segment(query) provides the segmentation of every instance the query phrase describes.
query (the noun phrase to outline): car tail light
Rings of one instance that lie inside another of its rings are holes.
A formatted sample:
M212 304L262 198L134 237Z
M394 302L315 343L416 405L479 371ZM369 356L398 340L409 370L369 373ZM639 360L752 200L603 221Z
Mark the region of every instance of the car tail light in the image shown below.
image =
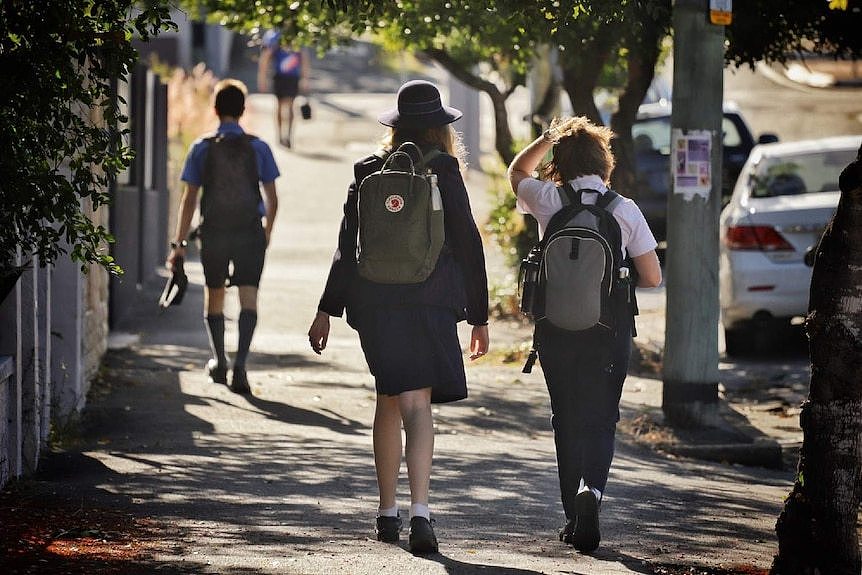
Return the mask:
M768 226L733 226L728 228L725 238L725 243L729 250L784 251L793 251L794 249L775 228Z

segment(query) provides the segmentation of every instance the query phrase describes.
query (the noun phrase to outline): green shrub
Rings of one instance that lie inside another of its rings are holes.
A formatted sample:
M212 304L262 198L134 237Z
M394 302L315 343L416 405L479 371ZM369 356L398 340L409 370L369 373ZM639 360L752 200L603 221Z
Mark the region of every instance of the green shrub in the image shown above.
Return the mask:
M538 228L535 220L532 216L520 214L516 208L516 199L505 173L505 169L498 160L494 159L489 166L483 166L489 180L488 190L492 197L492 209L484 229L500 247L505 255L506 263L515 270L534 244L538 241Z
M134 153L122 141L126 131L120 128L124 121L115 89L115 79L126 77L139 58L131 43L135 37L145 41L163 29L174 28L166 3L152 2L140 6L132 0L68 0L64 2L4 2L0 11L0 67L3 71L4 94L0 117L5 136L0 141L0 270L9 267L19 252L25 262L37 254L41 265L49 264L67 251L85 272L90 264L97 264L116 274L122 271L108 252L106 244L114 240L105 226L91 217L94 212L111 201L109 183L129 166Z
M516 200L501 162L495 157L489 165L483 166L488 180L488 192L492 197L492 207L484 230L500 248L504 256L504 262L508 271L499 282L494 282L489 291L491 314L496 317L511 318L521 318L518 306L517 279L520 262L538 240L537 224L532 216L520 214L516 208Z

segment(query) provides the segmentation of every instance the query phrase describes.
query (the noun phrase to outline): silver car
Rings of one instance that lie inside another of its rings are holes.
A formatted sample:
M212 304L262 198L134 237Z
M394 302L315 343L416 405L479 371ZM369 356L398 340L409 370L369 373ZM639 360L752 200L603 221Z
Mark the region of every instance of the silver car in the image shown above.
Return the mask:
M741 171L729 202L720 215L720 305L727 354L736 355L749 351L758 339L766 338L777 322L784 325L800 322L807 313L811 267L805 263L805 254L816 246L839 201L838 178L843 168L855 159L862 136L844 136L812 140L756 145Z

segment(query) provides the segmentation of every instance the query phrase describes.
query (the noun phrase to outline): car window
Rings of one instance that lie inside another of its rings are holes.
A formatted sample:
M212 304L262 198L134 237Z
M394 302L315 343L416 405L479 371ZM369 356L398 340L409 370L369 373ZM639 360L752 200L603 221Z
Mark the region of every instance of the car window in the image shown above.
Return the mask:
M725 116L722 121L723 139L723 145L726 147L736 147L742 145L742 140L739 132L734 122Z
M782 156L766 157L756 166L752 181L751 196L757 198L793 195L807 193L838 191L838 178L843 168L855 159L856 149L849 149L795 154Z
M646 143L651 143L651 149L666 155L670 154L670 146L671 126L669 117L655 118L637 121L632 128L633 141L637 144L645 143L637 147L639 152L645 152L649 151Z

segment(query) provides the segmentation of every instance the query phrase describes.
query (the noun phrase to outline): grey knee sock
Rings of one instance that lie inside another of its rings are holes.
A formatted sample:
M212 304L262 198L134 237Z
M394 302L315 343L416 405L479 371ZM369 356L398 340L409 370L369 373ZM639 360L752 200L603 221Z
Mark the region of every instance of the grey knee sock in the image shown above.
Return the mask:
M240 367L244 367L256 326L257 320L257 312L254 310L241 310L238 321L238 345L234 365Z
M213 358L217 360L220 366L227 366L227 358L225 352L224 338L225 330L225 319L223 314L210 314L205 317L205 323Z

